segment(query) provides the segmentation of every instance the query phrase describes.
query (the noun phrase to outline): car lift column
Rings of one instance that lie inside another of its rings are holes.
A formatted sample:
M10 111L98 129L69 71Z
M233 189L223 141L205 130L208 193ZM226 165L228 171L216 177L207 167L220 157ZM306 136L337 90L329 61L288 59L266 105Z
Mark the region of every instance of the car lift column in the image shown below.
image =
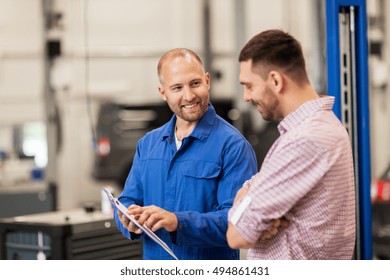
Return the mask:
M55 92L52 86L52 80L51 80L53 64L56 57L60 55L60 42L49 38L49 33L59 18L53 11L54 0L41 0L42 15L43 21L43 74L44 80L43 93L45 105L46 121L46 127L48 155L48 161L45 170L45 181L47 182L49 191L53 196L53 209L57 211L57 193L58 189L57 178L57 155L61 145L61 126L59 112L55 96Z
M335 96L334 112L340 119L350 135L353 151L356 186L356 201L357 205L356 220L357 229L356 252L356 259L372 259L372 222L370 190L371 183L370 150L369 107L368 84L368 62L366 12L366 0L326 0L326 18L328 95Z

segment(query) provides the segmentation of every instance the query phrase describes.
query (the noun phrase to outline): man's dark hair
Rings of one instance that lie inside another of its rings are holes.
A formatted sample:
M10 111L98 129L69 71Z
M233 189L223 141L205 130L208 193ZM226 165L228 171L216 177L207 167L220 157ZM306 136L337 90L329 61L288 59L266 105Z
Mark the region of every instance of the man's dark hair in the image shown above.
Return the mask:
M282 31L283 30L271 29L260 33L254 36L242 49L239 56L239 62L252 60L253 68L257 70L264 79L272 68L273 69L281 71L298 84L301 85L308 82L308 77L306 72L305 61L303 54L301 44L296 39L286 32Z

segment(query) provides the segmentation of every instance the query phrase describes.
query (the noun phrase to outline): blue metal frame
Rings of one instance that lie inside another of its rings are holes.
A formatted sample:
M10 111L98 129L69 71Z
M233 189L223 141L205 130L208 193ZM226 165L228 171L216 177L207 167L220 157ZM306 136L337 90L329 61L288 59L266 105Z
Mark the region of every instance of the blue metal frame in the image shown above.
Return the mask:
M353 126L357 129L358 157L358 170L355 171L359 177L359 210L361 259L372 259L372 216L370 192L371 181L370 154L369 102L368 65L368 54L366 4L366 0L326 0L326 24L327 46L327 68L328 94L335 97L334 113L341 119L341 113L340 50L339 15L340 8L353 6L356 11L355 31L356 33L356 76L357 92L356 96L357 108L357 123Z

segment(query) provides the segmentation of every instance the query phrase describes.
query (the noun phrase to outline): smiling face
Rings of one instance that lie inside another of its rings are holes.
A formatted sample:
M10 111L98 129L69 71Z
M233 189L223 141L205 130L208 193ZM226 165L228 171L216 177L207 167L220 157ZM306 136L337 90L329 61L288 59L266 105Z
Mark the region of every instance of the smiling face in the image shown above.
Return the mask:
M184 56L174 56L166 59L161 68L160 78L161 84L158 89L162 99L166 101L171 109L176 115L178 119L177 122L182 121L196 124L208 109L209 100L210 78L209 74L204 72L203 67L200 62L190 55L188 54Z
M240 62L240 74L239 79L244 88L243 95L244 101L252 103L260 113L264 120L271 121L280 119L282 116L279 105L280 103L276 93L272 89L272 83L271 79L268 75L265 81L259 73L253 72L252 62L253 61L249 60L247 61Z

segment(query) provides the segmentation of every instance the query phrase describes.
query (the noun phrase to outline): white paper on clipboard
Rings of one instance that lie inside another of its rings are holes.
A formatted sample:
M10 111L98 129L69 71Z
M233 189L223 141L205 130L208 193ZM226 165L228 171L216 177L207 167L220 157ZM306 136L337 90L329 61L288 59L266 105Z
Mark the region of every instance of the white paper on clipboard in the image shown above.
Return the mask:
M153 240L157 243L169 253L174 259L178 260L177 256L174 254L172 250L168 247L166 243L159 238L154 232L145 226L138 223L139 222L135 219L133 215L129 215L127 212L127 208L109 191L107 189L103 187L103 190L109 199L112 205L116 208L132 222Z

